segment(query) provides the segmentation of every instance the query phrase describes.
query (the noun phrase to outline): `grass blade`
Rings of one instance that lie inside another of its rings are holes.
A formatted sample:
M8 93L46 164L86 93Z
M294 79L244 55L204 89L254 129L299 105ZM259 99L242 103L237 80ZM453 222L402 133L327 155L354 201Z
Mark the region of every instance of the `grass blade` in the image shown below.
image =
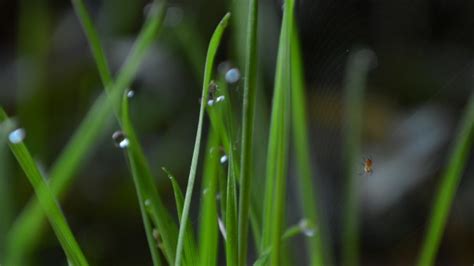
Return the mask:
M199 228L200 236L199 245L200 249L199 258L200 265L205 265L212 266L216 265L218 253L218 234L216 193L217 189L217 177L219 173L219 153L215 151L219 144L219 139L214 130L211 130L208 136L208 142L206 150L206 156L204 164L203 195L201 200L200 219Z
M308 134L308 129L306 111L306 103L303 64L298 36L295 26L292 37L291 51L292 73L292 110L293 140L295 147L297 172L298 182L297 181L299 199L302 206L303 215L310 223L315 224L319 223L318 215L317 211L318 207L314 183L312 177L313 170L311 164L310 148ZM323 255L328 253L323 251L323 247L321 233L317 235L306 239L308 243L308 253L310 257L310 265L325 265Z
M112 115L114 106L118 108L120 104L120 99L125 89L129 85L137 71L140 64L148 48L156 36L161 26L164 15L164 9L162 8L152 13L137 39L133 48L126 61L120 71L117 80L111 85L111 92L108 96L104 93L98 98L60 156L56 161L51 171L51 190L59 199L65 192L72 182L73 174L77 171L84 159L95 143L103 129L103 125L109 120ZM38 203L33 199L25 209L17 220L14 226L10 231L7 242L7 259L8 265L21 265L22 258L34 248L40 238L39 235L44 219L43 213Z
M234 165L232 155L230 152L229 157L229 163L227 179L227 185L226 216L225 220L226 228L226 236L227 236L225 245L226 249L226 265L231 266L237 265L238 261L238 254L237 219L237 211L236 188L236 176L234 176L234 171L233 169Z
M267 172L265 188L264 217L264 221L262 243L262 250L266 250L269 246L273 250L270 262L273 265L279 265L281 257L281 238L283 225L285 220L284 215L286 192L286 181L288 154L288 143L290 116L289 112L291 95L291 74L290 69L291 63L290 59L291 49L291 35L293 19L294 1L285 1L285 5L281 29L275 79L275 84L269 140L267 163Z
M72 0L72 2L75 12L80 20L83 29L86 35L92 54L97 65L98 70L103 84L105 89L109 89L108 85L112 83L112 75L108 65L108 63L97 32L94 26L83 0Z
M418 263L419 266L433 265L440 243L452 203L461 179L463 169L465 168L467 160L472 149L474 134L474 94L473 92L466 107L466 111L458 130L457 136L453 144L453 149L450 156L449 162L443 175L434 203L430 219L427 233L424 240Z
M183 210L179 229L178 242L176 250L176 257L175 266L181 266L182 253L186 228L193 189L198 161L204 114L207 101L209 86L214 63L214 59L224 30L226 28L230 13L227 13L217 27L211 39L208 50L206 61L203 84L202 97L201 96L202 102L200 109L198 125L195 144L193 154L190 171Z
M248 224L250 209L251 183L250 176L252 172L252 165L254 122L256 96L257 76L257 39L258 17L258 0L249 0L249 9L247 38L245 75L246 77L244 86L242 136L241 142L242 144L241 157L239 209L238 220L238 265L242 266L247 264L248 232Z
M346 202L343 229L343 265L358 265L358 205L359 191L357 178L360 172L359 165L361 158L360 152L361 140L361 128L362 118L363 96L368 72L374 57L373 52L369 50L358 50L349 57L346 73L345 88L345 112L344 116L345 120L343 153L345 161L345 173L347 178L346 197Z
M197 260L197 248L191 224L187 224L187 230L185 238L184 249L184 255L185 261L187 265L194 265ZM175 197L176 205L179 221L181 221L182 213L184 202L184 197L182 192L176 179L167 169L163 167L162 169L168 176L172 184L173 189Z
M54 231L64 251L69 262L75 265L88 265L85 257L70 229L64 216L55 198L27 148L23 141L24 136L20 136L17 140L10 139L9 145L18 162L32 185L39 202L42 208L45 212ZM0 106L0 123L9 119L3 109Z
M11 182L8 177L10 174L10 169L11 161L8 155L8 147L7 138L8 134L13 128L8 127L7 123L0 123L0 212L2 217L0 220L0 236L2 236L0 239L0 264L4 263L5 251L5 236L11 224L13 217L12 195L11 190L12 192Z
M172 220L171 216L168 211L164 208L164 205L159 197L153 177L137 137L130 120L128 102L128 97L125 95L123 99L122 108L122 122L124 132L129 141L127 152L138 196L140 207L146 214L142 214L146 218L143 220L151 219L156 227L163 241L163 250L165 257L171 265L174 260L174 248L176 244L177 227ZM150 247L154 262L157 263L158 257L156 251L155 244ZM150 243L154 233L146 228L147 232L147 237Z

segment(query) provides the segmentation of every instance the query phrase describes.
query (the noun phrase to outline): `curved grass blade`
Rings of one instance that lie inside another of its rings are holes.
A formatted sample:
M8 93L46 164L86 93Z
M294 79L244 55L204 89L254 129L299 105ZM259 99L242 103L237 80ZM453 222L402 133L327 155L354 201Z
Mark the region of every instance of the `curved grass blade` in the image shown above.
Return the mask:
M219 170L219 159L218 154L215 150L219 143L219 139L214 130L211 130L208 136L208 142L206 150L206 156L204 161L203 188L203 193L201 201L199 232L199 265L205 265L212 266L216 265L218 253L218 222L216 197L217 185L217 177Z
M344 214L343 235L343 265L358 265L358 244L359 240L358 231L358 215L359 210L358 201L359 196L358 193L359 189L357 179L359 175L358 163L360 159L361 131L363 103L363 96L368 72L374 58L373 52L369 50L358 50L351 55L347 65L345 85L345 112L344 116L345 120L343 152L347 182Z
M202 97L201 96L202 102L200 109L198 126L196 135L196 139L193 154L190 171L183 210L179 229L178 242L176 249L176 258L175 265L180 266L181 264L183 247L186 228L191 200L194 184L199 154L204 114L207 101L209 86L214 63L214 59L224 30L226 28L230 13L227 13L217 27L211 39L208 50L206 61L203 84Z
M49 187L33 159L22 139L17 139L19 140L9 142L10 148L34 189L37 198L43 210L46 214L51 225L63 249L69 262L75 265L88 265L85 257L69 227L56 199L52 193ZM4 111L0 106L0 122L3 122L9 119Z
M293 140L295 147L297 172L298 182L297 181L299 199L303 212L303 216L313 224L319 224L318 208L315 186L312 177L313 170L311 164L310 148L308 134L308 129L306 111L306 102L304 78L303 65L298 34L295 26L291 38L292 86L292 112ZM320 234L319 235L306 239L308 246L308 253L310 257L310 265L325 265L323 255L328 253L323 251L323 246Z
M133 48L126 61L119 72L117 80L107 90L111 92L108 96L104 93L97 99L85 118L53 166L51 172L51 189L54 194L60 198L71 184L73 180L73 175L79 168L85 157L92 148L104 129L104 125L111 118L113 111L113 107L120 107L120 99L124 91L129 85L136 73L141 62L145 55L148 48L156 36L158 31L161 27L164 14L163 4L159 4L161 8L152 13L138 37ZM21 261L32 251L40 239L39 235L44 221L43 211L34 198L20 216L9 233L7 243L7 265L22 265Z
M423 244L418 263L419 266L433 265L442 237L451 206L462 176L462 172L466 165L466 162L472 149L474 134L474 92L470 98L463 118L458 130L457 136L453 144L453 149L450 156L449 162L443 175L437 194L436 194L427 232Z
M254 129L254 124L257 78L257 39L258 17L258 0L249 0L249 14L248 18L245 75L246 77L244 86L243 107L242 135L241 139L242 147L241 153L240 178L240 188L238 222L238 265L242 266L246 264L247 260L248 238L248 224L250 209L251 183L250 176L252 172L253 139Z
M185 238L184 249L184 258L187 265L192 265L196 263L197 259L197 248L196 243L194 237L194 232L192 229L191 223L187 225L187 230ZM175 177L163 166L162 169L168 176L172 184L173 189L175 197L176 205L179 221L181 221L182 213L184 202L184 198L183 194Z

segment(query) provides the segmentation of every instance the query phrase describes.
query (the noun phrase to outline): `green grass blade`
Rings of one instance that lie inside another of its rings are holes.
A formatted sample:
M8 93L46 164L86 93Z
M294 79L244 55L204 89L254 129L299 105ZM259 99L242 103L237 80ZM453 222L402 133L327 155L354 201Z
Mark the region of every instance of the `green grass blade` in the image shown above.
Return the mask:
M187 221L188 219L189 211L192 195L194 185L199 154L204 114L207 101L209 86L214 63L214 59L224 30L226 28L230 13L226 14L217 27L211 39L208 50L206 61L203 84L202 97L201 96L202 102L200 109L198 125L195 144L194 148L189 177L186 192L184 205L179 230L178 243L176 249L176 258L175 265L180 266L181 264L183 247Z
M282 252L281 245L281 238L285 217L286 180L288 163L288 143L290 118L291 92L291 56L291 35L293 19L294 1L285 1L285 5L281 29L275 79L274 97L273 102L269 141L267 164L267 169L264 212L264 222L262 242L264 247L261 250L271 247L273 251L271 255L270 264L279 266Z
M172 173L167 169L164 167L162 167L162 170L166 173L172 184L176 204L177 212L179 220L181 220L183 206L184 198L183 194L176 179Z
M359 211L358 200L359 196L358 194L359 188L357 184L361 183L357 180L360 175L359 165L362 158L360 153L361 139L361 131L363 104L363 98L368 72L374 58L373 52L369 50L359 50L350 55L346 71L345 88L344 139L343 152L347 182L344 214L343 235L343 265L358 265L358 219Z
M85 257L70 229L64 216L56 200L44 178L38 168L22 139L19 141L9 142L10 148L27 177L32 185L41 206L45 212L54 231L64 251L69 262L75 265L88 265ZM0 122L4 122L8 118L2 107L0 107Z
M474 94L473 92L466 107L464 117L459 127L456 139L453 144L453 149L450 156L449 162L446 168L441 181L438 192L435 196L434 204L429 222L427 233L424 240L418 263L419 266L433 265L442 237L451 206L462 176L462 173L465 168L467 159L472 152L472 148L474 136Z
M155 183L137 136L134 130L129 115L128 98L125 94L123 98L122 109L122 120L123 130L129 142L127 149L127 153L132 171L140 206L140 208L148 214L145 219L151 219L160 235L163 242L163 252L169 263L174 262L174 248L176 241L177 228L168 212L165 208L158 194ZM155 264L159 256L156 250L156 245L150 247ZM147 229L147 239L153 239L153 232Z
M238 219L238 265L242 266L246 264L247 260L248 238L248 224L250 209L251 181L252 167L253 142L254 126L254 119L256 96L257 74L257 39L258 17L258 0L249 0L249 8L246 55L244 94L243 103L242 137L241 141L242 145L241 154L239 210Z
M306 103L303 64L298 35L295 26L292 36L291 52L292 70L292 111L293 141L295 146L297 172L298 182L297 181L299 199L303 212L303 216L313 224L319 224L318 208L315 186L312 175L313 171L311 164L310 151L306 110ZM317 235L306 239L308 246L308 253L310 257L310 265L325 265L323 255L328 253L323 251L323 247L321 233Z
M197 248L194 236L194 232L191 224L187 224L187 230L185 238L184 249L184 255L185 261L187 265L191 265L195 264L198 258L197 255ZM183 194L175 177L166 168L162 167L162 169L168 176L172 184L173 189L175 197L176 205L179 221L181 221L182 213L184 202L184 198Z
M216 265L218 253L218 234L216 193L217 189L217 176L219 173L219 153L215 151L219 144L219 139L214 130L211 130L208 136L208 142L206 150L206 155L204 165L203 184L200 214L199 233L199 246L200 250L199 259L199 265L203 265L212 266Z
M120 99L124 90L128 87L136 73L140 64L148 48L156 36L161 26L164 15L164 9L162 8L152 13L136 41L134 46L126 61L120 71L117 80L111 86L109 97L104 93L96 100L94 104L68 144L54 164L50 174L51 178L51 189L56 196L60 198L73 181L73 175L79 168L84 159L95 143L104 129L104 125L111 118L113 111L113 107L119 107L120 103ZM32 250L40 239L39 235L44 219L43 213L38 203L34 199L22 213L9 233L7 243L7 261L14 265L22 264L22 258Z
M98 68L99 73L102 81L105 87L105 89L109 89L108 85L112 83L112 77L105 54L103 49L97 32L94 26L90 16L84 3L82 0L72 0L72 2L75 12L80 20L83 29L85 33L93 56Z
M10 175L10 167L11 161L8 155L8 145L7 141L8 133L14 128L10 128L6 123L0 123L0 211L1 215L0 224L0 264L4 263L5 251L5 236L11 224L13 217L12 195L11 191L12 191L11 183L8 176Z
M229 153L229 163L227 179L227 189L226 212L226 217L225 221L226 227L226 236L227 236L225 245L226 249L226 265L231 266L237 265L238 261L238 253L237 212L236 187L236 176L234 176L234 165L232 155L234 153ZM231 150L233 149L231 146Z

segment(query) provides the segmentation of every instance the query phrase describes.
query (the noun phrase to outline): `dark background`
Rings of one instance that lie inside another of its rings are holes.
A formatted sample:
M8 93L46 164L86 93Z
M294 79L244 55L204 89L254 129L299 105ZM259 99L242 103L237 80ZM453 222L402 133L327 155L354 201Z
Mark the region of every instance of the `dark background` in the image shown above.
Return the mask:
M420 248L426 222L437 185L451 147L453 137L465 104L474 84L474 1L425 0L421 1L302 1L296 3L298 25L303 48L307 85L307 99L311 130L311 140L320 199L331 238L329 242L338 263L340 245L340 230L344 183L341 168L342 85L348 54L360 47L371 48L377 56L377 66L371 71L365 99L363 155L374 159L374 175L361 177L361 264L366 265L412 265ZM10 115L15 115L27 132L27 144L42 167L48 170L102 89L97 71L82 31L69 1L49 0L0 1L0 103ZM198 102L205 49L212 30L225 12L232 9L231 1L204 0L194 1L170 1L170 10L164 30L150 52L132 86L138 92L132 103L134 120L159 185L159 191L170 207L174 208L171 187L160 168L165 165L178 176L183 188L189 167L197 119ZM62 205L72 228L94 265L147 265L150 261L133 186L123 156L110 139L111 132L106 132L84 164ZM145 1L106 0L86 2L93 15L114 72L119 68L143 22ZM471 265L474 260L474 178L474 160L471 156L452 208L437 260L439 265ZM279 25L281 16L281 1L265 0L261 2L259 38L262 91L259 100L265 115L269 115ZM12 223L32 194L30 186L13 159L9 158L10 166L3 180L11 203L10 211L0 215L7 225ZM34 256L35 265L63 265L63 255L52 232L49 228L40 248ZM219 62L229 60L240 68L232 27L242 22L234 20L218 57ZM300 220L294 193L289 194L288 222ZM193 36L192 42L179 42L184 31ZM242 96L241 87L237 85L235 95ZM300 242L298 237L293 243L296 251ZM0 228L0 241L5 233L5 228ZM193 215L191 222L196 225L197 218Z

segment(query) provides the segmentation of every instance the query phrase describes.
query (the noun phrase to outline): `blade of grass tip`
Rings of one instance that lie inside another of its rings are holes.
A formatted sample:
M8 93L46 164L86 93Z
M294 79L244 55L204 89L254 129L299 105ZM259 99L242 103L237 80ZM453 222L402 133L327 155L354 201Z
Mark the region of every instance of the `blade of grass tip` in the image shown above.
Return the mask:
M59 157L54 164L51 171L51 189L56 196L61 197L65 192L72 182L73 173L77 171L89 151L94 147L94 143L99 137L104 125L113 112L113 106L120 106L120 98L123 92L129 85L137 71L140 63L144 57L148 47L149 47L161 26L164 15L164 10L162 5L160 4L161 9L152 13L138 37L132 50L120 71L116 82L111 85L109 97L104 93L97 99L85 118ZM44 223L44 215L38 203L33 199L24 210L17 220L7 236L7 259L8 265L20 265L23 258L34 249L40 239L41 227Z
M465 113L458 130L457 136L454 141L448 164L445 170L437 193L435 199L431 215L429 221L428 229L423 243L418 262L419 266L433 265L442 237L451 206L461 179L462 173L466 166L466 162L472 152L472 148L474 136L474 93L472 93L469 101L466 107Z
M191 224L187 224L187 230L185 238L184 249L184 258L187 265L194 265L197 260L197 248L196 243L194 237L194 232ZM183 206L184 204L184 198L183 194L175 177L171 173L171 172L164 167L161 168L167 175L171 181L175 197L176 205L179 221L181 220Z
M298 35L295 24L291 38L292 82L292 104L293 140L295 147L297 172L298 182L297 181L299 200L302 207L303 215L307 219L313 224L319 224L318 208L315 186L312 177L313 169L312 171L311 161L306 110L306 102L304 78L303 64ZM328 253L323 251L324 247L322 243L321 234L307 238L308 248L308 253L310 257L310 265L325 265L323 255Z
M358 214L359 210L358 203L358 193L359 189L357 180L360 172L358 168L360 157L361 135L361 129L363 105L363 98L368 72L376 57L371 50L363 49L355 52L349 56L346 70L345 87L344 139L343 152L345 163L345 173L347 181L344 215L343 234L343 265L358 265L358 243L359 239L358 232Z
M229 163L227 179L227 190L226 213L226 218L225 222L226 226L226 235L227 237L225 245L226 249L226 265L231 266L237 265L238 261L238 248L237 225L237 217L236 194L236 178L234 175L234 165L232 155L230 152L229 157ZM232 151L232 145L231 148Z
M239 212L238 217L238 264L242 266L247 264L248 234L248 223L250 211L250 203L251 181L250 176L252 172L253 139L254 129L254 120L256 96L257 76L257 39L258 17L258 0L249 0L249 14L248 18L245 74L246 78L244 82L243 110L242 131L241 141L242 145L241 151L240 180Z
M206 61L203 84L202 97L202 103L200 107L200 111L195 143L188 182L185 196L185 200L179 229L178 242L176 249L176 257L175 266L181 266L183 245L184 243L184 238L191 200L194 184L198 160L201 139L203 119L207 100L209 86L214 63L214 59L224 30L226 28L230 13L227 13L217 27L211 39L208 50Z
M208 141L206 149L206 156L204 161L203 182L203 193L201 201L199 232L199 265L205 265L212 266L216 265L218 253L218 234L216 193L217 189L217 177L219 168L219 161L218 152L214 151L219 144L219 139L214 130L211 130L208 135Z
M173 223L171 216L164 206L158 194L152 174L142 149L132 125L129 115L128 95L124 95L122 105L122 122L125 135L129 142L127 149L127 153L133 173L134 179L139 196L140 204L144 204L145 209L150 213L150 217L153 221L163 241L163 248L165 256L171 265L174 260L174 250L176 243L177 226Z
M24 143L25 133L24 129L14 129L8 136L10 148L34 189L36 196L45 212L54 231L65 253L68 260L75 265L88 265L85 257L70 229L64 216L54 196L51 192L44 178L40 172L37 166ZM8 119L8 118L2 107L0 107L0 123Z

